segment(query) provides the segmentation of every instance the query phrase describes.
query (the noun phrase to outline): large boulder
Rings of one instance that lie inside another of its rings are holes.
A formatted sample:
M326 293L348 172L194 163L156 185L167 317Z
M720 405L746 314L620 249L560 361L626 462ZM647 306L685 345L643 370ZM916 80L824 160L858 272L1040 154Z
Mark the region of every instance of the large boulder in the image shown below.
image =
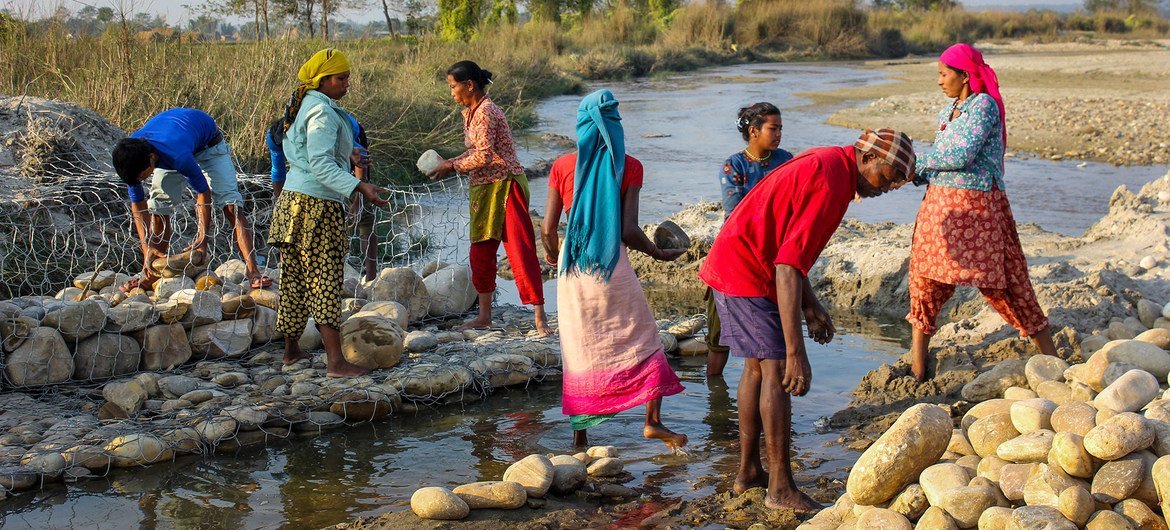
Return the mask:
M419 363L411 366L408 370L387 379L401 389L405 395L431 399L440 397L460 391L471 383L473 376L469 369L463 366L454 364Z
M104 327L104 331L115 333L130 333L143 330L157 322L159 314L154 306L148 303L136 302L126 302L110 308L106 312L107 321Z
M136 335L142 346L142 369L152 371L167 370L187 362L193 354L186 332L181 324L168 324L149 327Z
M78 381L101 379L137 372L142 356L142 349L138 342L126 335L110 333L101 333L80 341L75 349L73 378Z
M220 296L210 291L198 291L194 289L175 294L172 300L177 299L182 303L188 303L190 306L180 321L187 329L213 324L223 320L223 310Z
M1122 363L1132 365L1151 373L1159 380L1165 380L1170 372L1170 353L1155 345L1147 342L1135 340L1116 340L1108 343L1104 346L1090 358L1090 363Z
M394 301L403 305L407 310L411 321L419 320L428 314L430 303L429 294L422 278L413 270L403 267L384 269L372 283L369 293L371 301Z
M890 499L908 484L916 480L921 471L933 464L943 455L949 442L952 426L949 415L942 407L926 404L918 404L905 411L890 428L861 455L848 477L847 491L856 503L864 505L875 505Z
M390 319L375 313L361 312L346 320L341 326L342 353L349 362L365 368L389 368L398 364L405 349L404 344L405 333L397 323Z
M26 316L18 314L9 318L4 318L0 319L0 347L5 352L12 352L22 344L26 339L30 337L33 329L37 328L40 324L39 320Z
M423 487L412 494L410 502L411 510L419 517L424 519L447 520L457 520L466 517L470 511L468 504L458 496L446 488L436 487Z
M264 306L257 305L252 318L253 323L252 330L252 342L253 346L259 346L283 338L283 334L276 330L275 326L277 315L277 311Z
M93 335L102 329L106 323L106 316L103 306L95 301L88 300L80 302L66 302L46 314L41 325L55 329L60 333L62 338L69 342L75 342Z
M1131 369L1123 374L1102 391L1094 400L1094 405L1100 409L1106 409L1121 412L1133 412L1139 410L1160 394L1159 382L1152 374L1140 369Z
M443 317L462 314L469 310L477 298L477 292L471 280L471 271L469 267L464 265L448 265L425 277L423 281L430 299L428 314L433 317Z
M255 312L257 305L251 296L232 293L225 293L221 300L222 320L234 320L251 318Z
M1151 446L1154 442L1155 434L1145 418L1132 412L1123 412L1113 416L1091 429L1084 437L1084 444L1087 451L1095 457L1104 460L1115 460L1131 453Z
M74 360L61 334L54 328L41 326L34 328L20 346L6 356L4 369L7 380L14 386L29 386L59 383L69 380L74 371Z
M193 328L190 337L191 346L193 355L201 358L214 359L225 357L238 357L248 350L252 342L251 319L223 321Z
M350 316L356 316L362 313L373 313L390 319L397 323L404 330L406 330L410 320L409 313L403 305L397 302L391 301L384 301L380 302L369 302L361 306L360 310L354 311Z
M551 487L555 476L555 467L546 456L533 454L526 457L509 466L503 475L503 480L519 483L526 490L528 497L537 498L543 497Z

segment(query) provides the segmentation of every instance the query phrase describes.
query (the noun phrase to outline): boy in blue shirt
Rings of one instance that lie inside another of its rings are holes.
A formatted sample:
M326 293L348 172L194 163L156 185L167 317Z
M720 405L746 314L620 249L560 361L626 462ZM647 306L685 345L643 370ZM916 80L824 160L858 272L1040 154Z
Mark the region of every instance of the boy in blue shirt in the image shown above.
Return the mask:
M243 202L229 148L213 117L197 109L175 108L156 114L139 129L117 143L112 153L113 165L119 177L127 184L134 224L142 245L143 269L141 277L123 286L124 291L138 286L150 291L159 277L149 265L156 259L168 255L171 232L170 216L174 213L174 202L181 199L186 186L195 194L197 227L196 239L186 250L207 249L213 204L221 207L235 235L236 241L246 265L252 288L263 288L271 284L271 280L261 274L255 260L251 229L242 211ZM144 191L143 184L150 180L150 194Z

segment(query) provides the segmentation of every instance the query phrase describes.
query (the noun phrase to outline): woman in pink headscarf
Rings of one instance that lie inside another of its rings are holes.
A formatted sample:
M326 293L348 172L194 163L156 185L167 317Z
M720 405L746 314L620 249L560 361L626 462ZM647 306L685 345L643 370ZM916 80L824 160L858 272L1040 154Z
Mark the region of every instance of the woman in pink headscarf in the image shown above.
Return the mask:
M917 217L910 262L910 311L906 319L913 325L912 372L919 381L927 380L927 357L931 336L937 331L936 319L944 303L953 295L956 285L976 286L1002 318L1032 340L1042 354L1056 355L1047 319L1036 298L1003 182L1006 139L1005 108L994 70L985 63L980 52L968 44L958 43L945 50L938 63L938 85L953 102L940 111L934 151L918 156L915 182L929 184Z

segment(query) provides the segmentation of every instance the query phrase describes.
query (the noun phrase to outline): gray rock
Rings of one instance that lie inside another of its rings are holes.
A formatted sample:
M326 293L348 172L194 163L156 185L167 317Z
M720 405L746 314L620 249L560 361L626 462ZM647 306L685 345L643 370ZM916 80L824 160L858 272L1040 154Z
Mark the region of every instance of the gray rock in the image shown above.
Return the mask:
M163 278L156 282L154 292L157 299L161 301L169 299L173 295L178 292L187 289L195 289L195 284L194 280L185 276L181 276L170 278Z
M425 331L418 330L407 333L404 342L405 348L411 352L423 352L435 348L438 344L438 340L434 333Z
M193 356L211 359L216 359L226 357L238 357L247 351L252 342L251 319L224 321L197 327L192 329L190 337L191 347Z
M54 329L42 326L34 328L28 338L5 358L4 372L8 381L15 386L32 386L66 382L74 373L74 361L62 336Z
M443 317L462 314L468 311L475 302L478 295L471 281L471 269L464 265L450 265L434 272L423 279L429 299L428 314L433 317Z
M116 333L129 333L143 330L152 325L158 320L158 313L154 306L148 303L134 302L125 302L107 310L106 315L107 319L104 329L109 332Z
M108 401L116 405L128 414L133 414L139 410L144 402L149 396L145 387L139 382L135 380L125 380L106 384L103 388L103 397Z
M0 347L5 353L10 353L23 344L26 339L31 336L32 330L40 325L39 320L19 314L9 318L0 319Z
M580 460L570 455L560 455L549 458L554 467L554 476L551 491L559 495L567 495L579 489L586 483L588 477L587 466Z
M540 498L544 496L552 485L555 474L555 468L549 459L542 455L530 455L508 467L503 476L504 481L518 482L523 486L529 497Z
M148 327L136 336L142 345L142 369L147 370L169 370L186 362L192 357L192 350L185 331L181 324L171 324Z
M403 305L407 310L411 321L415 321L425 317L428 313L430 305L429 294L422 278L410 268L400 267L384 269L373 282L369 292L371 301L394 301Z
M252 346L258 346L263 345L283 338L283 335L275 329L275 324L277 315L276 311L264 306L257 305L252 318Z
M159 378L158 384L163 396L174 399L195 390L199 388L201 384L200 380L192 377L181 375L175 375Z
M124 335L109 333L100 333L79 342L75 350L73 379L80 381L102 379L138 372L142 354L141 346L133 339Z
M95 301L88 300L81 302L66 302L57 309L47 313L42 321L42 326L49 327L57 330L66 341L75 342L93 335L102 329L106 322L106 316L102 305Z
M964 399L974 402L978 402L1001 397L1006 389L1012 386L1021 386L1028 383L1025 373L1025 361L1016 359L1010 359L998 363L991 370L981 373L972 381L963 386L961 393Z
M1155 320L1162 315L1162 306L1147 299L1140 299L1136 307L1139 321L1147 328L1152 328Z

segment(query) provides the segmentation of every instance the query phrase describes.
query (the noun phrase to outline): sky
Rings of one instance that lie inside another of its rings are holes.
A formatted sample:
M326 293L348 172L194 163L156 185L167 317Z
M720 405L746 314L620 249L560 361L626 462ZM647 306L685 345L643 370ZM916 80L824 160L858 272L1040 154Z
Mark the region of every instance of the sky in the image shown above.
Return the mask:
M200 0L24 0L0 0L0 5L16 11L20 8L26 9L30 6L37 6L42 9L50 4L54 6L60 3L72 11L76 11L87 5L98 7L116 7L120 2L135 6L134 10L165 15L168 22L172 24L186 20L193 16L184 5L201 5ZM960 0L961 4L970 9L1026 5L1030 7L1075 8L1083 4L1081 0ZM369 0L367 9L356 12L350 11L343 14L342 18L357 21L382 20L381 5L380 0Z

